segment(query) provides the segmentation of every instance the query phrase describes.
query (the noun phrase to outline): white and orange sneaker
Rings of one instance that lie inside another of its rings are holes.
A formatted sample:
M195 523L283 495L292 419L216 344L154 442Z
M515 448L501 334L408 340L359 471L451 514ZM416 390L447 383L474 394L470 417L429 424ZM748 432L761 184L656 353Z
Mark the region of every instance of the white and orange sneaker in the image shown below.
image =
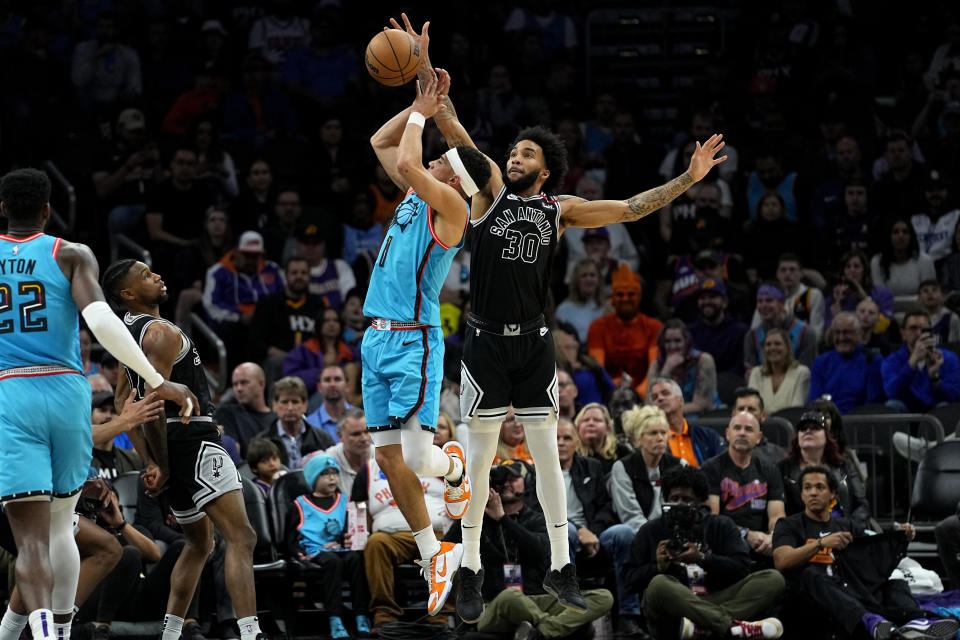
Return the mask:
M423 574L427 581L429 590L428 603L428 615L433 616L438 614L446 601L452 590L454 576L459 568L463 557L463 545L458 543L441 542L441 547L439 552L428 560L418 560L417 564L421 566Z
M447 514L452 519L457 520L462 518L469 504L472 492L469 478L467 474L465 457L463 445L456 441L449 441L441 448L446 455L458 457L463 466L461 481L456 485L452 485L449 481L445 480L444 500Z

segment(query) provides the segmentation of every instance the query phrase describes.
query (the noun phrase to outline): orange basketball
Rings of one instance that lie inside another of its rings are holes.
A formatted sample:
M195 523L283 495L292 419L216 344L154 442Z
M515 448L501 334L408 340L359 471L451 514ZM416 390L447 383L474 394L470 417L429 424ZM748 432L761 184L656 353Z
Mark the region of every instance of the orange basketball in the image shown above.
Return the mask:
M366 48L365 57L365 64L370 75L381 84L392 86L400 86L415 78L420 64L420 56L419 45L410 35L403 31L395 29L382 31L373 37Z

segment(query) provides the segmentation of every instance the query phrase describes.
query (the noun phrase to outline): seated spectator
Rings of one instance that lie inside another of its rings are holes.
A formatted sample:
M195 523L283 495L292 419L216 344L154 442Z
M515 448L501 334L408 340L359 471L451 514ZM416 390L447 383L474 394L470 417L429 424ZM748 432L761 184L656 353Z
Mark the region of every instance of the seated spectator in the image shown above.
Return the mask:
M686 462L667 452L669 428L665 414L655 406L633 407L622 415L624 429L635 451L631 454L615 462L610 473L609 485L614 511L621 522L636 531L645 523L660 516L662 501L660 480L667 471Z
M339 487L342 494L351 495L353 483L359 470L369 459L373 458L375 453L363 410L359 408L348 408L339 417L336 424L337 428L338 443L324 452L338 463L340 482ZM437 431L440 431L439 420Z
M576 416L580 409L579 392L574 379L568 371L560 365L557 369L557 385L558 415L572 419Z
M642 525L632 543L625 573L631 592L643 594L642 608L654 638L677 638L677 632L683 640L711 635L747 638L779 638L784 629L777 618L756 619L771 612L781 597L785 586L783 578L777 571L770 569L750 574L749 549L732 520L725 516L703 513L709 490L707 479L702 471L689 467L677 467L664 474L661 491L674 510L693 510L698 516L699 539L688 540L681 548L670 544L674 534L673 515L668 512Z
M797 434L791 444L786 458L781 461L779 466L783 481L786 515L792 515L803 511L801 472L809 467L824 466L830 468L837 480L835 510L837 515L845 517L864 528L868 526L870 514L863 483L851 460L846 456L835 438L829 431L825 417L817 411L806 411L797 423Z
M662 327L661 321L639 312L641 288L639 275L622 264L613 277L613 305L616 313L599 318L592 323L588 335L589 354L603 366L619 386L624 375L628 376L627 386L633 386L642 395L646 388L646 377L650 361L655 357L656 337Z
M224 137L239 153L248 154L262 152L268 141L274 142L279 138L296 136L299 132L299 123L286 92L275 90L270 86L267 65L258 52L250 52L242 60L240 81L231 87L224 100L223 107Z
M837 258L852 249L865 251L875 243L875 239L878 235L876 228L880 223L880 218L870 206L868 184L858 177L849 177L841 190L842 206L835 220L831 220L817 230L829 238L820 246L816 247L817 265L823 272L839 270L840 265ZM879 283L874 277L874 284Z
M794 358L802 364L810 366L817 354L817 333L809 329L806 323L793 317L792 312L786 308L784 302L785 296L778 282L763 283L757 290L756 309L760 319L759 325L749 330L744 340L744 358L747 370L763 363L762 348L766 331L775 327L783 329L788 333Z
M634 531L628 525L618 524L606 483L608 472L600 461L578 454L582 444L574 426L568 419L561 419L558 424L557 441L561 469L566 487L569 543L571 562L576 562L579 567L596 563L607 564L612 562L615 572L620 610L620 632L635 632L639 629L636 618L640 615L639 601L635 594L627 590L622 571L627 558Z
M356 348L347 344L343 336L343 323L339 313L335 308L323 308L317 313L313 336L291 349L283 363L283 375L287 376L294 375L300 378L310 387L319 380L318 375L325 367L359 363L360 359Z
M935 532L938 554L951 585L955 587L960 584L960 504L958 504L957 514L951 515L936 525Z
M803 265L799 257L794 254L784 253L780 255L777 265L776 279L784 296L784 307L793 317L804 322L819 335L824 331L825 305L823 294L817 289L809 287L801 281L804 275ZM754 315L752 324L753 328L759 327L763 320L758 304L757 310Z
M583 253L597 268L599 295L605 299L609 298L612 284L612 277L622 262L610 256L611 244L610 234L606 227L583 229L581 236L582 241ZM576 245L568 241L567 246L577 255ZM598 313L598 317L604 315Z
M586 342L590 325L594 320L605 315L603 292L604 287L596 264L590 258L584 258L575 264L572 274L568 295L556 308L555 315L557 322L566 322L575 327L579 342Z
M143 92L140 58L136 50L120 42L116 14L105 10L98 16L96 37L78 43L73 51L71 78L81 104L87 112L109 111L117 105L136 101Z
M298 241L297 255L306 258L310 266L310 293L324 297L326 306L339 309L347 293L357 285L355 276L349 265L343 259L327 257L327 241L321 232L320 226L314 222L306 221L299 226L296 236Z
M534 461L526 445L523 424L516 418L514 410L510 405L506 417L501 426L500 436L496 454L493 464L498 464L504 460L511 459L519 459L533 465Z
M830 399L820 398L812 401L806 406L804 412L811 411L820 413L825 419L827 433L833 437L837 444L839 451L851 462L851 467L855 469L860 480L865 485L867 480L866 465L861 464L854 448L848 445L844 428L842 416L838 408ZM781 460L787 456L785 455L780 456Z
M343 41L345 33L338 17L338 11L318 4L309 23L310 36L300 41L302 46L287 49L282 69L283 80L289 91L303 101L305 108L317 109L329 106L339 99L346 98L347 92L358 85L358 71L360 67L354 49ZM278 20L278 30L287 35L289 22ZM269 46L269 40L263 45Z
M779 328L772 328L766 333L762 347L764 356L763 364L751 369L748 386L758 390L762 398L764 407L772 414L784 408L801 406L808 400L810 385L810 369L794 360L787 332Z
M943 261L940 270L940 280L943 284L946 291L949 292L960 291L960 220L954 228L951 243L951 253Z
M297 497L294 501L296 509L289 511L286 525L287 537L284 543L289 558L324 568L321 603L329 617L330 637L334 640L350 638L341 618L343 614L342 592L344 579L350 583L351 609L356 617L355 623L358 636L368 634L370 629L366 615L368 595L365 572L361 570L363 559L362 552L350 549L350 535L347 531L347 498L339 489L340 476L338 463L329 455L319 454L311 458L303 468L304 479L311 492Z
M914 296L919 289L921 282L937 278L933 261L930 257L920 253L916 236L909 222L901 217L893 221L889 228L889 232L882 239L882 250L872 257L870 265L874 283L890 288L896 296Z
M370 533L363 555L370 596L370 611L374 628L380 628L383 624L398 621L405 611L395 602L394 571L396 566L403 563L411 563L419 558L419 551L415 539L405 518L396 505L386 478L374 458L366 462L359 471L353 485L351 500L357 503L366 502L370 528ZM451 523L444 502L444 478L420 477L426 505L434 533L440 541Z
M263 240L258 232L248 231L241 235L236 248L207 271L203 297L204 308L215 325L215 329L226 343L231 359L239 359L246 351L248 328L252 321L257 302L262 298L283 290L284 285L282 273L278 265L264 258Z
M772 149L759 153L755 159L755 169L748 174L747 194L749 218L753 220L758 217L760 199L767 191L774 191L781 194L786 205L786 218L790 221L798 221L798 199L795 193L795 186L798 175L796 171L785 173L782 164L782 159Z
M230 206L229 213L235 229L240 230L266 230L271 214L275 214L275 202L278 196L274 183L270 164L264 158L255 158L248 167L244 188Z
M97 470L99 477L109 481L116 479L119 475L131 471L143 471L144 465L139 455L134 450L117 447L112 436L107 433L104 439L102 435L94 440L93 455L90 465L93 469ZM162 405L151 399L133 403L131 393L127 400L122 417L130 425L127 429L138 426L144 422L149 422L159 416ZM114 408L114 394L110 390L92 394L92 404L91 421L94 426L94 435L97 435L96 426L106 425L110 422L120 422Z
M555 353L558 364L558 371L562 369L569 370L575 384L576 396L579 402L585 404L593 402L604 403L615 388L613 381L607 372L593 357L589 355L578 337L577 330L571 325L565 322L558 322L553 334L556 349Z
M283 186L277 190L272 219L265 226L262 231L268 258L280 264L286 264L295 257L299 257L297 253L297 240L295 234L300 223L303 211L300 194L297 188L289 186Z
M214 420L224 428L224 433L234 439L240 448L242 454L246 452L249 442L258 434L275 424L278 417L265 402L265 379L264 372L260 366L250 361L239 365L233 370L231 378L234 402L224 402L219 405L214 415Z
M272 387L273 409L278 418L274 426L260 433L256 437L269 439L278 447L282 464L293 471L303 466L303 458L308 454L318 450L326 450L335 444L332 437L326 432L315 427L304 421L304 414L307 404L307 393L305 385L299 378L289 376L276 381Z
M319 396L321 402L315 410L307 415L306 420L311 424L328 433L336 441L339 421L345 411L354 408L346 399L347 382L344 369L339 365L333 364L320 369L317 379L317 393L313 396Z
M204 224L198 243L185 247L180 253L178 259L178 267L175 272L178 286L181 290L177 300L177 305L175 313L176 325L183 326L189 325L189 315L203 299L203 287L207 271L222 260L227 253L234 249L235 245L229 217L220 207L210 206L205 213Z
M683 414L697 414L714 408L718 403L717 388L717 373L715 364L712 356L693 347L692 335L682 320L672 318L665 322L657 338L658 355L650 364L647 375L647 379L669 378L675 381L682 389L684 401Z
M904 317L901 332L904 344L899 349L883 359L882 368L883 387L888 399L887 404L904 412L925 412L937 406L954 402L960 399L960 362L953 352L937 346L937 337L927 311L909 311Z
M621 419L624 413L630 409L643 405L642 400L635 390L629 387L619 387L612 392L608 405L614 422L614 432L621 441L627 441Z
M762 426L768 415L765 406L763 398L757 389L749 387L740 387L734 390L735 401L732 410L732 415L744 412L751 413L761 425L761 436L759 444L752 450L752 457L762 462L775 466L785 457L785 450L777 444L769 440L762 430Z
M546 527L543 514L527 505L525 495L529 493L528 468L522 461L509 461L513 464L502 464L491 468L490 492L485 509L480 544L480 557L485 563L479 572L481 579L481 594L486 605L477 623L477 630L483 633L511 633L523 629L528 640L536 638L563 638L609 611L613 598L607 590L583 590L588 612L578 613L560 606L555 597L544 592L542 585L548 566L542 550L548 546ZM450 542L462 542L462 533L459 521L455 521L443 539ZM517 567L520 571L509 572L510 567ZM469 568L461 567L460 571L472 572Z
M925 280L920 286L918 293L918 300L922 309L929 315L934 333L938 338L939 344L943 345L954 344L960 342L960 317L944 305L944 293L939 282L935 280Z
M855 311L861 326L861 342L865 349L886 356L900 344L899 328L895 320L880 314L878 305L870 298L865 298L858 303Z
M859 523L835 514L831 506L838 497L838 482L831 469L821 466L805 468L798 480L802 487L803 511L779 521L774 534L774 561L778 570L784 572L802 595L801 607L809 612L809 603L826 612L851 637L862 627L873 640L887 640L892 637L952 638L960 626L955 620L932 621L919 607L911 594L906 580L887 580L905 549L904 536L908 541L914 537L914 528L908 524L900 526L903 535L871 536L873 543L860 548L859 553L852 551L865 533ZM870 567L859 568L865 561ZM879 573L879 585L875 576Z
M662 410L666 416L669 426L668 441L671 454L686 461L690 465L697 467L703 462L722 452L723 443L719 435L710 428L699 426L690 426L684 416L682 391L677 383L670 379L661 378L652 381L647 394L647 403L655 406Z
M273 441L263 438L254 438L247 444L246 461L253 475L253 481L266 497L270 489L276 479L285 472L280 457L280 451Z
M740 412L734 414L726 430L726 439L729 444L727 451L705 462L702 469L708 480L710 489L707 503L712 513L730 517L738 527L754 558L772 557L772 535L776 522L785 515L783 481L779 470L776 466L763 462L752 455L762 436L759 420L749 412ZM767 560L761 566L773 566Z
M364 293L358 288L354 288L348 292L344 302L343 311L344 328L343 335L345 342L352 347L359 348L364 333L370 326L370 321L364 316L363 311Z
M207 190L217 195L219 201L228 201L237 197L239 190L235 166L232 156L221 147L218 128L213 117L206 113L193 121L187 138L193 142L197 151L197 180L201 183L206 185Z
M434 446L443 447L448 441L457 441L457 430L450 416L441 410L438 416L437 427L433 442Z
M352 207L352 214L348 223L342 224L343 234L343 245L342 250L344 260L355 269L365 268L366 272L370 273L378 255L384 236L384 229L382 225L373 221L373 209L375 205L373 195L368 191L359 191L353 196ZM364 268L359 266L358 261L363 261Z
M872 299L877 305L882 315L889 319L893 318L895 297L893 291L886 287L874 285L868 267L867 255L859 250L854 249L847 252L841 257L842 273L842 280L834 286L832 294L827 300L826 326L830 326L833 317L841 311L854 311L861 300Z
M775 191L768 191L761 196L758 206L759 212L757 217L746 226L743 242L744 246L749 248L746 268L754 280L767 280L775 277L780 255L786 252L797 254L804 250L804 239L802 229L797 222L788 221L786 217L786 206L783 196Z
M880 401L884 398L884 387L881 369L884 359L877 354L865 351L861 343L861 328L857 316L849 312L841 312L834 318L828 334L834 348L818 356L811 368L810 401L828 394L843 414L856 407Z
M713 357L717 373L730 372L740 376L743 372L744 339L749 329L744 323L727 312L728 303L727 288L723 281L707 278L700 283L697 304L699 312L697 319L688 327L693 341L693 347L709 354Z
M294 348L311 338L316 333L316 319L324 307L322 298L309 293L309 265L305 259L293 257L284 266L284 285L282 289L257 300L251 323L249 350L250 357L259 362L264 362L272 380L280 377L284 360Z
M630 448L618 442L613 432L613 420L605 406L599 403L590 403L583 406L573 421L578 433L580 444L578 451L579 455L599 461L606 475L610 470L614 462L630 454Z

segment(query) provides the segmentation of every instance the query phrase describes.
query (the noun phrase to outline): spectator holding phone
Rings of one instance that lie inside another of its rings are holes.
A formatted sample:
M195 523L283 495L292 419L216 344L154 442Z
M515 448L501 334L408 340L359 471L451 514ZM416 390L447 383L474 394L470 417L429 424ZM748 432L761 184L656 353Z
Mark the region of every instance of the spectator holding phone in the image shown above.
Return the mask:
M881 370L884 390L888 398L887 404L904 412L925 412L939 405L956 402L960 399L960 362L955 354L937 346L937 338L927 311L915 310L905 314L901 331L904 345L884 359Z

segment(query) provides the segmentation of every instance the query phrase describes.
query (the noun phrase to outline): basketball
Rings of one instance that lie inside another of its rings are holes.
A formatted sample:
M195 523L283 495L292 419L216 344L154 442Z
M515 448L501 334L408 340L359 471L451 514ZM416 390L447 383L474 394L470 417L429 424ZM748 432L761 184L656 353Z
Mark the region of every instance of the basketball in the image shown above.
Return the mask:
M420 65L420 57L419 44L406 32L396 29L382 31L373 37L366 48L365 57L365 65L371 76L380 83L389 86L400 86L415 78Z

